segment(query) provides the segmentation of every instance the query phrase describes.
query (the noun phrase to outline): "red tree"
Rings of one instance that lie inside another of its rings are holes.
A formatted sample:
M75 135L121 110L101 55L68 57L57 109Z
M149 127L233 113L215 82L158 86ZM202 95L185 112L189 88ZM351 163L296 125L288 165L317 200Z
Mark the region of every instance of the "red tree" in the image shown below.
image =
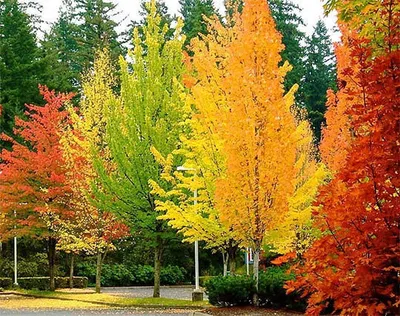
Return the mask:
M10 237L15 234L36 236L42 238L48 238L48 247L50 282L51 289L55 289L54 278L55 249L57 241L56 231L57 221L61 218L71 217L73 213L69 206L71 190L66 180L66 169L64 161L62 147L60 143L61 131L66 127L68 113L62 109L64 104L72 98L73 94L57 94L53 91L49 91L46 87L41 86L40 91L46 103L44 106L27 105L27 121L16 118L14 133L15 140L3 134L2 139L11 142L12 150L3 149L0 155L0 211L10 226L3 225L2 238ZM16 229L12 228L16 224Z
M347 155L333 180L321 190L319 198L320 211L316 213L314 225L323 231L323 237L314 243L304 257L304 262L296 267L297 279L288 283L289 292L295 289L299 289L309 296L307 313L316 315L333 299L335 309L345 314L378 315L387 312L397 314L400 301L399 289L400 255L400 197L400 165L399 137L400 133L399 82L400 73L399 32L398 26L400 16L390 11L393 6L388 6L382 13L382 19L387 18L386 29L380 29L379 38L386 45L378 55L369 38L359 36L359 32L348 32L344 29L344 43L349 53L348 67L342 67L337 79L341 85L337 98L345 98L348 103L345 113L349 119L351 138Z

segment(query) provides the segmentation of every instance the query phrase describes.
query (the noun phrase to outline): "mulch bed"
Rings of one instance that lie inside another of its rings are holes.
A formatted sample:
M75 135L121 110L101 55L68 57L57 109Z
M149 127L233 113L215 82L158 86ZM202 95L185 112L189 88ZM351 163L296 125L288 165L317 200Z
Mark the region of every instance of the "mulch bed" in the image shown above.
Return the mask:
M252 307L217 307L213 308L209 308L201 312L217 316L240 315L246 315L257 316L261 315L272 316L297 316L305 314L293 311L285 310L277 310L260 308Z

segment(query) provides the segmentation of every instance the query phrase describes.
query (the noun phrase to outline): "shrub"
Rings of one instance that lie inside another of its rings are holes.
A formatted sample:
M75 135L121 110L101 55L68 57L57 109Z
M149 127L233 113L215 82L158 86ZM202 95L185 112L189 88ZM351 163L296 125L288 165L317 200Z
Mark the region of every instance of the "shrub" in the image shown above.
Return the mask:
M102 270L101 281L103 286L128 286L133 284L134 277L132 273L127 267L122 264L115 264L113 265L103 265Z
M306 304L305 299L301 299L295 292L287 296L284 286L285 282L293 278L295 276L287 273L287 267L269 267L265 272L260 271L259 278L259 288L258 293L260 305L277 308L286 307L298 310L304 310ZM252 277L242 276L238 276L214 277L210 278L205 284L207 295L208 293L210 304L218 306L249 305L253 304L252 297L256 293L255 284Z
M0 277L0 288L7 289L7 288L11 288L13 283L11 278L5 277Z
M259 290L258 294L259 296L260 304L264 306L277 307L286 307L290 302L290 297L286 295L286 291L284 287L285 282L294 277L286 273L287 268L277 267L269 267L265 272L260 272L259 277Z
M169 265L167 266L162 268L160 278L161 284L166 285L175 285L181 283L185 280L186 270L183 268L176 266Z
M18 281L19 286L24 289L28 289L49 290L50 288L50 277L20 277ZM73 277L73 283L74 287L79 288L83 288L87 287L88 281L86 277ZM55 277L56 288L69 288L69 277Z
M134 265L129 267L123 264L102 264L102 271L101 282L102 286L120 286L143 285L152 285L154 282L154 268L149 265ZM162 268L160 277L161 281L161 284L168 285L175 285L184 282L187 273L185 269L177 266L172 266L170 265ZM89 284L95 284L96 268L96 264L88 262L78 263L76 267L76 274L80 276L86 276L89 280Z
M255 284L254 280L250 277L246 276L218 276L211 279L207 281L205 285L206 289L206 294L208 295L209 301L212 305L221 306L250 305L252 301L252 297L255 292Z
M154 269L152 266L146 265L140 265L136 266L132 266L132 272L134 276L134 284L137 285L152 285L154 282Z

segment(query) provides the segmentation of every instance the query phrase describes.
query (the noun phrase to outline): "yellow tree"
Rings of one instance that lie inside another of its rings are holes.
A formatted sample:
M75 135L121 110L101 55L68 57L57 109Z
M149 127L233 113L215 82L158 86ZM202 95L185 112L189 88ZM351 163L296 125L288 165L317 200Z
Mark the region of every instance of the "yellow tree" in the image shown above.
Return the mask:
M194 53L191 64L193 68L193 77L188 80L191 86L192 101L196 110L195 118L219 139L225 162L224 173L215 180L215 205L225 226L232 227L237 240L243 240L243 244L253 248L255 256L254 275L258 284L259 255L267 233L280 225L284 220L290 210L290 199L296 191L296 186L299 182L301 163L297 163L299 150L307 140L303 139L305 130L309 129L308 123L296 117L293 108L295 85L285 96L283 82L285 75L291 68L287 62L279 68L280 54L283 48L280 35L277 31L268 6L265 1L247 0L245 4L242 14L234 14L232 27L224 27L218 20L210 20L209 34L201 40L193 39L191 48Z
M235 240L232 228L221 222L219 214L214 205L215 185L216 179L224 173L224 161L220 151L220 142L216 139L216 135L211 134L198 120L191 118L186 121L188 131L186 135L182 135L180 147L165 158L153 147L153 153L156 159L164 167L160 178L161 182L167 182L169 190L163 189L162 184L151 181L153 192L159 196L156 202L157 210L163 213L158 219L168 220L168 224L183 234L186 242L193 242L197 240L205 241L206 247L222 252L225 276L227 272L229 262L229 270L231 274L235 274L235 260L240 240ZM185 166L188 170L185 174L175 170L173 161L183 161ZM190 98L187 99L190 105ZM193 196L196 191L196 197Z
M93 68L83 75L82 88L82 95L79 112L71 106L69 110L71 118L70 128L64 133L63 144L65 148L65 157L70 166L68 178L73 191L73 197L72 202L77 213L74 222L64 223L61 233L63 238L59 248L71 253L83 251L97 257L96 286L96 292L100 292L101 266L107 251L114 249L112 241L128 234L126 226L119 222L100 202L93 199L93 190L102 190L96 180L97 176L94 166L95 161L102 163L107 170L113 166L109 162L108 148L105 138L106 121L109 108L119 101L113 92L115 81L109 51L105 49L97 53L94 63Z

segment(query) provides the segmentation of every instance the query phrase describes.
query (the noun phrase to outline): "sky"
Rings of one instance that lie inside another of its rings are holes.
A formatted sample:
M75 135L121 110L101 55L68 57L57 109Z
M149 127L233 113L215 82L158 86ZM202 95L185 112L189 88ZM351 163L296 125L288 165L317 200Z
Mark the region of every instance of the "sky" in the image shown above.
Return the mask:
M294 3L299 5L302 9L302 15L307 27L303 28L307 34L311 34L314 26L318 20L322 18L331 32L332 39L336 42L339 38L339 35L333 32L332 30L336 23L336 19L334 15L324 17L322 4L321 0L292 0ZM141 0L113 0L118 6L118 10L122 11L122 16L127 16L126 22L133 20L138 20ZM35 0L43 6L42 17L43 20L48 23L47 28L48 30L50 23L56 21L58 15L58 10L61 4L62 0ZM179 0L164 0L164 1L168 7L171 14L178 14L179 6ZM216 7L223 13L223 4L224 0L214 0Z

